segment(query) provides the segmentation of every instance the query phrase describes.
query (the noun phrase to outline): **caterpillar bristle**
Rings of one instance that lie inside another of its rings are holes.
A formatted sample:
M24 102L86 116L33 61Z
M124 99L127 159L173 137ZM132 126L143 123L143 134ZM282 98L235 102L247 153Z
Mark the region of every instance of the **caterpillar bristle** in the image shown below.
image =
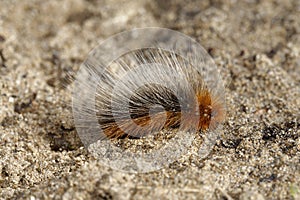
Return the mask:
M148 49L144 49L125 55L120 59L115 61L107 71L106 75L103 79L106 85L100 85L97 95L96 105L99 123L105 134L110 138L123 138L128 132L134 138L144 137L149 134L162 129L176 128L183 124L189 124L194 123L198 124L197 131L206 131L210 125L214 125L223 120L222 107L206 86L199 72L195 70L184 59L172 52L165 52L161 50ZM191 87L189 88L184 88L180 82L176 83L176 77L172 77L163 67L157 67L150 78L151 82L140 87L131 94L131 89L143 82L143 77L136 77L135 83L130 81L118 83L122 86L120 92L112 94L111 91L115 86L115 82L122 81L122 74L135 69L137 66L150 64L155 66L156 62L172 70L175 70L186 78ZM178 98L171 89L155 83L159 77L165 77L165 82L176 87L183 87L179 90L186 94L182 96L184 102L192 93L196 93L195 100L199 107L185 109L184 105L180 105ZM126 100L129 104L129 114L122 110L120 99ZM117 113L113 114L112 107L113 102L118 106ZM186 119L181 119L182 113L189 117ZM212 116L212 112L219 114L216 116ZM153 109L157 104L160 109ZM152 112L150 118L150 108ZM185 130L189 127L183 127ZM165 124L161 124L164 120Z
M197 144L199 158L206 157L217 140L222 130L222 125L225 115L225 91L221 77L213 60L200 44L191 38L175 31L158 28L146 28L127 31L113 36L104 41L91 51L88 57L82 64L74 82L73 99L73 114L77 132L86 148L103 163L115 169L133 172L147 172L159 169L178 159L187 152L193 141Z

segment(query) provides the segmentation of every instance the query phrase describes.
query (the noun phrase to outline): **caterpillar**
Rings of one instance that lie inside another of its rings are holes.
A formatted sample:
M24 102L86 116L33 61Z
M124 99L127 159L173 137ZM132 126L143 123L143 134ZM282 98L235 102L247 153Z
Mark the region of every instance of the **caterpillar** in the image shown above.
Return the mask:
M190 137L190 133L213 132L220 129L226 113L224 88L219 74L213 61L202 47L194 41L180 33L166 29L152 28L137 29L119 34L105 41L93 50L82 65L75 80L73 94L73 112L77 131L84 144L88 147L98 143L98 147L94 149L98 157L108 157L107 153L100 153L100 147L111 148L107 141L112 139L133 138L137 139L146 137L162 130L177 130L182 133L186 133L186 137ZM110 154L110 164L114 159L119 161L114 165L120 167L120 159L127 163L121 169L127 168L131 156L120 156L121 152L117 150L118 154L113 160ZM153 155L148 157L144 155L140 159L144 165L153 161ZM155 165L162 166L162 160Z
M130 135L137 138L160 130L163 128L179 127L183 113L188 117L183 125L183 129L189 129L190 124L196 124L196 131L206 131L209 127L214 128L216 124L223 120L224 111L221 102L206 86L200 74L191 66L179 57L173 52L167 52L162 50L152 49L143 49L135 52L131 52L114 62L114 68L122 72L119 74L115 71L106 69L104 78L106 86L100 87L97 91L96 103L97 115L99 123L106 136L110 138L119 138ZM127 70L129 71L142 65L151 65L152 74L135 71L135 74L147 76L142 78L144 80L139 79L136 75L131 77L129 81L123 81L118 92L115 93L113 99L111 92L120 76ZM174 71L182 73L190 87L183 84L176 84L176 87L183 87L180 88L183 105L180 104L178 99L169 87L175 87L174 81L180 77L175 77L169 73ZM128 102L128 111L125 109L120 109L114 117L112 111L111 104L115 104L118 109L126 106L123 102ZM159 106L164 109L152 109L152 117L149 116L149 110L155 106ZM141 87L134 87L141 84L137 81L143 81L147 79L147 83ZM188 107L183 103L194 100L193 104ZM158 79L164 79L164 85L160 85ZM130 91L129 87L138 89ZM118 123L115 122L115 118L118 118ZM191 94L195 94L194 99Z

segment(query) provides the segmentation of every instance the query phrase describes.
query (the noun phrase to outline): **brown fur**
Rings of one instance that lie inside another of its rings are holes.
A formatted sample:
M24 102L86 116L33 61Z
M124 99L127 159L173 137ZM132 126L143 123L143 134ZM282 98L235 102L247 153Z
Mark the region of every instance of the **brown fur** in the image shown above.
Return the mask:
M110 138L123 138L128 136L123 130L129 133L132 132L137 132L134 130L135 126L132 126L132 122L141 127L147 127L149 130L145 133L139 133L142 135L133 135L132 137L138 138L146 135L150 133L150 131L158 131L164 128L166 129L178 127L180 125L181 115L183 113L179 112L164 111L154 114L151 119L149 115L141 116L131 120L125 120L118 124L118 125L114 122L103 124L102 125L105 134ZM198 102L199 108L199 115L194 114L190 113L188 116L188 119L183 119L189 122L183 124L189 124L198 121L198 131L205 131L212 128L215 128L217 124L223 121L225 116L224 107L219 101L217 97L212 97L209 91L206 89L197 92L196 97ZM165 124L162 126L159 122L165 121Z

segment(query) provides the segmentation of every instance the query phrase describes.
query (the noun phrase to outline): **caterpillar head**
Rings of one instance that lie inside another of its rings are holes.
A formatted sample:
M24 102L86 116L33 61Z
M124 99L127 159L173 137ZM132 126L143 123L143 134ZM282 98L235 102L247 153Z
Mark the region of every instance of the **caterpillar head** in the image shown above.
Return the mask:
M206 89L197 93L197 98L199 109L199 113L200 117L199 118L198 129L201 131L205 131L209 129L214 129L218 126L217 125L223 122L225 117L225 110L224 106L220 100L219 97L214 96Z

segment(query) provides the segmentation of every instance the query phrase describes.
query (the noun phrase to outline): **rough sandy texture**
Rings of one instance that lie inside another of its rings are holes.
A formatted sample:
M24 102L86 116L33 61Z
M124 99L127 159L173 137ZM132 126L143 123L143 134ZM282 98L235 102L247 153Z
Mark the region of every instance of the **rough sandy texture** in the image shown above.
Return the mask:
M187 199L300 199L300 16L300 1L257 1L253 0L241 1L178 1L138 1L78 0L50 1L26 0L22 1L0 0L0 179L0 199L14 198L49 199L102 199ZM212 56L222 72L226 85L228 113L222 138L218 141L210 155L204 160L200 160L194 155L187 156L160 171L144 174L129 174L111 170L103 166L90 156L82 146L74 128L70 105L70 93L61 86L65 84L65 72L75 72L90 50L101 40L126 29L147 26L159 26L178 30L191 36L201 43Z

